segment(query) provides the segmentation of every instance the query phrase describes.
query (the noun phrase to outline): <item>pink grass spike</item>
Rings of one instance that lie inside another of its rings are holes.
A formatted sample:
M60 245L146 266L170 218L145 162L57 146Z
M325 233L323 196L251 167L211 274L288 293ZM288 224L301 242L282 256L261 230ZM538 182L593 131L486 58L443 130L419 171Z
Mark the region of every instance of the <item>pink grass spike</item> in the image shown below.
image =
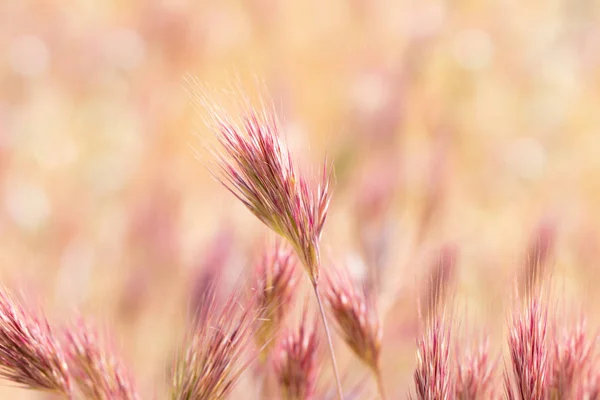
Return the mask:
M197 318L192 325L179 355L174 365L171 398L175 399L218 400L224 399L231 393L241 374L248 366L253 357L247 352L252 346L257 316L256 309L251 301L241 302L242 297L236 289L221 306L217 304L214 287L206 293L196 314Z
M376 378L381 397L385 398L384 390L382 382L380 363L380 357L382 341L382 327L373 293L369 291L366 284L360 284L352 279L347 270L338 270L327 275L327 288L325 295L331 314L336 322L337 328L346 343L363 363L372 370Z
M65 331L65 344L70 368L73 378L76 383L80 393L87 399L94 400L138 400L139 396L136 391L132 376L118 356L106 337L80 319Z
M263 250L255 266L254 277L256 304L259 313L258 326L255 336L259 347L265 346L261 356L264 361L274 342L272 341L281 327L293 303L294 293L299 282L295 276L296 259L291 250L286 248L280 241Z
M549 395L551 376L551 348L548 335L548 305L540 298L528 298L523 311L516 311L512 318L509 334L510 363L512 367L512 375L507 369L504 376L505 393L509 399L530 400L546 400Z
M260 220L268 227L288 240L297 252L313 283L317 283L319 276L320 258L319 241L326 218L331 195L330 186L331 177L327 167L323 167L320 182L315 185L298 174L288 150L280 138L278 123L274 112L265 110L260 114L248 105L247 114L237 123L217 113L213 114L215 129L219 132L217 136L221 149L216 152L217 166L215 174L222 184L234 195Z
M192 80L194 87L192 94L194 100L209 110L212 128L217 134L220 149L215 151L216 165L212 172L222 184L235 196L261 221L268 227L288 241L295 250L311 281L325 331L333 369L336 380L339 399L343 400L343 391L335 357L332 340L318 285L321 263L320 240L331 198L331 170L324 164L321 177L317 182L311 182L297 172L289 152L280 137L278 122L273 107L263 107L261 113L252 107L249 100L245 99L245 110L241 117L235 120L209 100L196 83Z
M297 332L288 331L282 338L279 344L277 353L275 359L275 369L282 400L313 400L315 395L318 371L319 342L316 327L316 323L309 323L306 319L306 312Z
M416 391L416 399L421 400L453 400L452 373L450 365L450 327L445 317L441 315L425 324L424 329L417 341L417 365L414 374L414 379Z
M31 389L54 392L69 397L71 396L71 381L65 355L46 318L39 312L34 312L21 303L4 287L0 287L0 377Z
M496 360L490 359L489 348L489 340L487 337L474 351L468 348L469 344L461 343L458 347L458 351L463 353L458 359L456 365L456 378L454 390L456 400L482 400L495 398L494 387L494 375L497 363Z
M594 377L593 371L598 367L594 363L594 359L593 348L596 342L591 340L586 336L586 322L582 318L575 327L564 328L560 329L557 325L555 332L552 366L551 391L552 395L560 399L581 398L587 398L586 396L578 398L577 393L585 392L585 387L590 383L594 382L587 377Z

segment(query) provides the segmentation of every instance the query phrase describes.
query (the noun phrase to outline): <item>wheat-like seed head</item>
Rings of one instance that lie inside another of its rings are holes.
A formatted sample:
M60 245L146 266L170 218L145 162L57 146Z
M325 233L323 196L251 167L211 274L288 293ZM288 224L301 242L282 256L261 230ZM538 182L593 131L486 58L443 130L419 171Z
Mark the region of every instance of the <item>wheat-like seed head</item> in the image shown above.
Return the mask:
M71 381L65 355L47 320L42 314L33 311L20 302L5 287L0 287L0 376L3 378L28 388L54 392L67 396L71 395Z
M461 343L458 350L462 352L456 363L456 379L454 388L455 398L458 400L484 400L494 397L493 388L494 374L497 362L491 359L489 351L489 341L487 338L474 350L469 349L469 344Z
M279 124L273 108L265 106L260 110L251 106L248 101L245 105L243 114L238 120L209 101L201 94L196 93L193 98L210 110L210 124L216 135L219 146L214 151L216 162L213 172L220 182L235 196L260 220L275 232L288 240L298 254L312 282L317 283L319 276L320 256L319 241L326 218L331 196L331 174L327 166L323 167L320 179L316 182L310 181L299 173L285 144L281 138Z
M296 260L291 250L286 248L279 240L275 245L264 250L255 266L254 277L256 296L256 305L259 311L258 327L256 331L256 337L259 347L266 345L262 353L263 361L271 348L272 340L282 325L292 305L295 292L298 282L294 273L296 264Z
M444 315L439 315L427 324L417 340L417 365L414 374L414 379L416 391L416 398L419 400L449 400L453 398L452 377L452 370L450 364L450 327Z
M257 313L252 301L247 300L242 304L243 298L236 289L221 306L217 304L214 288L206 293L197 313L197 319L192 325L184 345L174 365L171 398L179 400L189 399L202 400L217 400L224 399L229 395L238 379L247 366L252 357L246 352L251 347L256 325Z
M514 311L509 332L509 346L512 368L512 376L505 371L505 391L508 397L523 400L544 400L548 398L551 379L551 349L548 336L548 305L540 298L536 297L528 299L522 311Z
M139 400L131 375L110 344L107 338L102 336L98 331L80 319L65 331L66 349L70 370L80 392L86 399L95 400Z
M379 374L379 361L381 349L382 333L382 326L380 322L376 303L371 292L367 289L366 285L355 283L346 270L339 270L328 274L327 279L327 284L326 298L331 314L336 322L339 331L347 344L359 359L375 372Z
M281 394L282 400L310 400L314 398L316 388L318 369L319 342L316 329L316 323L309 323L306 318L306 312L297 332L289 331L283 335L282 339L279 344L275 360L275 370Z

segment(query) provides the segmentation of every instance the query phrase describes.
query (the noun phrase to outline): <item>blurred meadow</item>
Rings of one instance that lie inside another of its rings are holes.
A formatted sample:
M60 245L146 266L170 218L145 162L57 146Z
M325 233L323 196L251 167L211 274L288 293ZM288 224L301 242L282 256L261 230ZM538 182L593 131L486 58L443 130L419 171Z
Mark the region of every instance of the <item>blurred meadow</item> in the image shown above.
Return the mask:
M506 323L516 277L521 275L533 247L547 249L556 313L584 310L593 329L599 325L600 220L600 3L591 0L501 1L310 0L114 1L2 0L0 6L0 276L3 283L39 301L54 321L63 321L76 311L107 326L135 374L143 398L164 398L169 364L194 300L214 274L223 274L223 285L242 279L258 246L274 236L208 173L209 155L203 147L214 138L190 96L190 76L228 102L232 84L254 98L262 97L274 102L286 141L295 157L313 170L326 156L336 170L333 198L323 236L324 265L347 265L354 273L376 276L384 325L382 369L390 399L401 398L412 388L418 303L441 252L451 252L457 264L452 268L452 299L448 303L460 334L489 333L496 355L506 351ZM335 338L339 364L349 388L367 374L339 338ZM231 398L260 398L250 370L246 372ZM0 386L0 398L31 399L45 396L6 385ZM319 386L330 384L329 365L324 361Z

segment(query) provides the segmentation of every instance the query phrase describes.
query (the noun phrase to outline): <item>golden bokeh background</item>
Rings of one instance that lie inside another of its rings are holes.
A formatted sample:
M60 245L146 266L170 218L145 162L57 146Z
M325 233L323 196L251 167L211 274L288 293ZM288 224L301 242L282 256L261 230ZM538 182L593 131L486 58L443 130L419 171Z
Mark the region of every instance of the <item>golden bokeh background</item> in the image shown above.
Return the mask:
M513 1L306 0L188 1L3 0L0 4L0 266L2 281L41 302L53 320L62 321L76 310L111 327L119 347L134 371L145 398L164 391L166 364L186 318L186 303L207 266L219 264L233 275L244 269L253 246L268 232L212 178L195 154L211 136L190 99L190 75L222 96L233 82L248 93L272 99L281 120L281 129L296 157L317 168L325 155L335 164L336 188L324 237L326 254L337 263L367 265L369 249L377 253L384 284L382 298L394 305L386 318L384 369L391 393L407 393L415 360L411 325L416 313L413 300L436 248L449 242L459 249L455 304L470 326L489 329L500 346L513 277L518 275L530 241L550 225L556 229L552 274L557 297L587 310L592 321L597 321L600 213L600 3L590 0ZM365 374L339 342L342 364L352 378ZM0 398L35 398L39 395L3 386ZM232 398L252 398L251 371Z

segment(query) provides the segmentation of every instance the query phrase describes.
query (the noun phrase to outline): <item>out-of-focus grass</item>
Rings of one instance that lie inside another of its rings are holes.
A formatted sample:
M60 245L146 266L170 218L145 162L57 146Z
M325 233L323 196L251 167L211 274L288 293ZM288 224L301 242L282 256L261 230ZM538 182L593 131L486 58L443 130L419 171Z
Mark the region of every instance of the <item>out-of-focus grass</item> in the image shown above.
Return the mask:
M408 387L414 362L414 304L407 300L419 288L433 250L450 241L460 248L455 301L470 326L500 327L504 322L508 292L538 221L549 216L557 220L558 232L554 264L555 292L587 305L597 299L600 180L600 112L600 6L591 1L522 2L468 1L456 2L362 1L152 1L74 2L9 0L0 2L0 275L46 302L59 320L76 307L113 325L142 385L153 392L185 318L187 295L207 264L208 244L227 226L232 230L235 243L225 265L230 276L247 264L247 251L266 230L212 179L189 146L200 150L208 135L186 92L185 76L189 73L216 90L235 82L253 95L261 91L276 103L290 147L302 158L319 160L325 152L335 162L337 185L324 235L325 253L338 260L362 250L359 232L372 240L384 234L390 249L378 262L387 283L384 297L392 300L384 337L383 373ZM369 215L374 199L360 200L382 181L382 209ZM341 365L353 375L351 356L339 345ZM26 398L34 395L2 387L0 397Z

